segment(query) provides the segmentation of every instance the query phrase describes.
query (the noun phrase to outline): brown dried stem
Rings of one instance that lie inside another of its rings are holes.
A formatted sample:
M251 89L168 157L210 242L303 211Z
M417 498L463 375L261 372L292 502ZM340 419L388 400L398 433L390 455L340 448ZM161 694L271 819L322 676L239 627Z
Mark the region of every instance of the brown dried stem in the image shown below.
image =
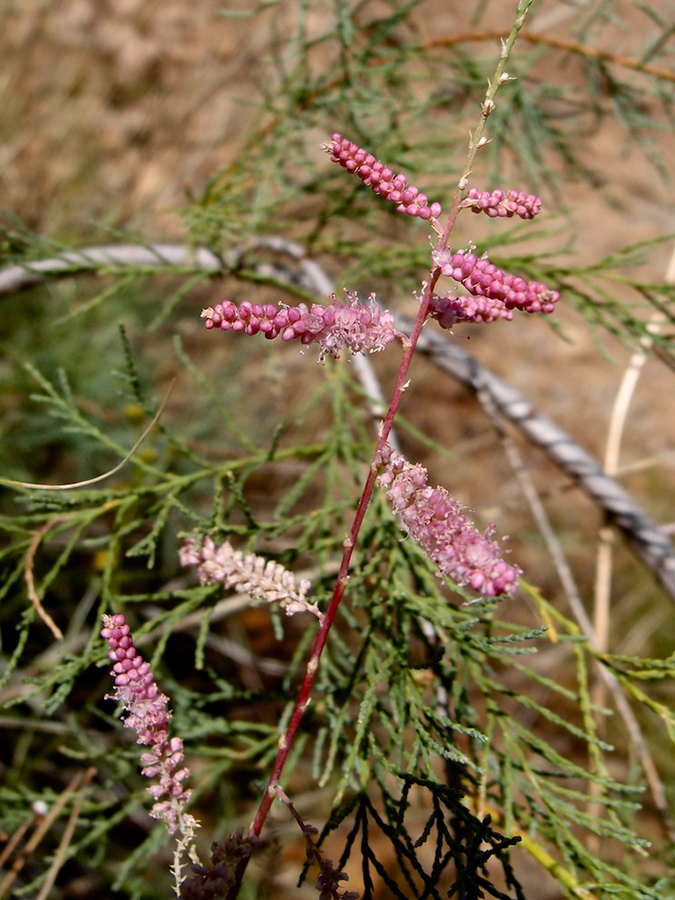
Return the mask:
M552 48L566 51L601 62L608 63L655 77L662 80L675 82L675 73L672 69L654 66L626 56L586 45L573 40L555 37L526 30L522 30L519 35L519 40L524 40L531 43L545 45ZM498 31L471 31L435 38L425 43L425 48L446 47L464 43L494 41L502 38L502 33Z

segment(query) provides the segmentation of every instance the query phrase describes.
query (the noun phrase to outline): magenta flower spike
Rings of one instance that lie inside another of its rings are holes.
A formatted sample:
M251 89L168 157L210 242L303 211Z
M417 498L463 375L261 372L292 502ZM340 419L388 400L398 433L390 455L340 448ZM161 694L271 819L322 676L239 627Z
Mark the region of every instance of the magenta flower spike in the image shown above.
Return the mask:
M462 251L454 252L449 248L432 250L433 263L441 270L441 274L461 283L471 295L492 301L496 301L508 310L516 309L529 313L552 313L560 296L559 292L549 289L544 283L528 282L522 278L506 273L490 262L486 254L479 258L475 253Z
M482 534L462 511L461 505L442 487L431 488L427 483L428 473L422 466L409 463L402 454L394 452L389 444L385 444L376 461L381 470L377 484L385 489L393 510L399 517L404 528L422 547L428 556L438 567L440 576L448 577L461 586L468 585L483 596L494 597L513 594L521 571L517 566L510 566L501 558L501 546L491 538L495 530L491 525Z
M332 161L337 163L349 172L357 175L365 185L370 186L373 191L389 202L396 204L397 212L420 218L425 221L438 219L441 214L441 205L436 202L429 204L427 196L419 191L416 187L408 184L406 175L400 174L395 175L391 169L375 159L372 154L338 133L334 133L330 141L321 146L329 154Z
M112 699L121 702L127 714L124 726L137 732L137 743L148 746L149 750L141 755L142 774L157 781L147 789L155 801L150 814L155 818L163 821L171 834L180 834L190 839L199 823L191 816L184 812L192 791L182 786L190 770L181 766L184 758L183 742L180 737L169 738L168 727L172 714L168 708L168 697L161 693L153 678L149 665L137 651L124 615L103 615L104 626L100 633L110 644L109 658L114 662L113 671L115 690Z
M472 323L489 323L500 319L513 320L513 311L506 308L503 301L482 296L450 295L440 296L432 293L429 309L429 315L437 320L440 326L445 329L451 329L457 322Z
M226 301L203 310L201 314L207 329L240 332L250 335L261 333L269 340L279 337L284 341L298 340L303 345L318 343L321 348L320 360L327 355L338 357L341 350L346 347L351 353L371 353L381 351L396 338L393 315L378 305L374 294L370 295L368 304L361 302L356 293L345 291L346 303L340 303L333 294L331 303L326 306L314 304L310 307L303 303L294 308L273 304L259 305L244 301L238 305L231 301Z

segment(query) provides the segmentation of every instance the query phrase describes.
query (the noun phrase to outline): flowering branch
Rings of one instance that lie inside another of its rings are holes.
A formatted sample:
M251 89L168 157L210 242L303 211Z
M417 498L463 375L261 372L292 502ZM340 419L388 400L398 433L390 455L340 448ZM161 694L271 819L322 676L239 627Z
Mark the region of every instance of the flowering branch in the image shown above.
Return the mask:
M387 443L407 380L411 361L424 324L431 314L448 322L447 307L434 298L434 290L445 266L451 278L456 267L462 270L460 281L471 296L484 298L492 305L482 318L509 317L504 313L516 308L531 312L551 312L558 297L544 285L511 279L486 260L468 259L462 254L458 266L447 247L477 150L487 142L483 135L486 120L492 112L497 88L511 79L505 70L506 61L532 0L519 0L515 22L507 39L503 41L500 59L481 108L481 119L471 137L467 161L442 232L436 220L441 211L440 204L432 203L401 175L396 175L364 150L336 132L324 147L334 160L390 202L396 203L398 211L430 222L439 236L410 339L402 338L403 354L390 404L380 430L373 459L344 549L334 591L319 627L296 702L278 750L267 787L248 835L258 838L275 797L279 795L279 780L307 707L322 653L346 587L350 563L380 468L386 468L382 476L387 481L386 467L393 461ZM426 472L414 468L403 459L399 471L390 472L390 492L397 501L408 490L408 503L399 510L408 517L408 527L438 564L440 571L491 596L513 592L519 571L498 558L498 545L491 539L492 529L480 536L443 489L426 488ZM313 341L312 329L306 329L307 306L301 305L298 313L283 309L282 321L275 320L280 313L275 307L244 307L247 321L242 321L241 307L221 305L221 309L205 309L206 327L266 333L273 337L280 333L287 340ZM248 860L242 859L236 868L234 882L228 890L226 900L237 898ZM418 504L424 497L436 504L422 527L422 511ZM352 346L346 341L339 346L348 346L355 352L373 349L367 345ZM297 321L303 324L299 335L293 327ZM324 331L323 321L316 329L316 335ZM352 299L354 311L359 301L351 294ZM324 353L333 350L321 344ZM250 322L249 308L256 319ZM532 200L530 213L536 205Z

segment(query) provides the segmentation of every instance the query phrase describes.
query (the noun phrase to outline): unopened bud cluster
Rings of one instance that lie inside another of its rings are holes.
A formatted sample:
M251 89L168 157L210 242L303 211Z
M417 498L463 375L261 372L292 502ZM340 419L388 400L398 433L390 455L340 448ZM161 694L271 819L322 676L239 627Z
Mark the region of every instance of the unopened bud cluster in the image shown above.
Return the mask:
M201 314L207 329L231 330L249 335L262 334L268 339L279 337L284 341L298 340L303 345L319 343L323 355L327 354L338 357L341 349L346 348L352 352L370 353L380 351L396 338L393 315L380 308L374 294L370 294L369 303L362 303L355 293L345 292L346 302L341 304L333 295L331 303L326 306L314 304L310 307L303 303L294 308L271 303L263 305L244 301L239 305L229 300L203 310Z
M448 294L444 296L433 294L430 301L429 315L437 320L440 326L445 329L450 329L457 323L490 323L498 319L513 320L513 311L506 308L504 302L486 297Z
M156 801L150 814L155 818L163 820L171 834L179 832L189 840L198 824L194 818L183 811L192 792L182 786L190 771L186 768L179 768L184 760L183 743L180 737L168 738L168 725L171 718L167 697L161 693L153 678L149 665L137 651L124 615L103 615L104 626L100 634L108 641L110 647L109 656L114 662L113 670L115 689L114 699L121 702L128 714L123 724L137 732L137 743L150 746L149 752L141 754L142 774L158 781L147 789Z
M481 534L462 511L462 506L441 487L432 488L428 484L428 472L423 466L410 464L402 454L394 452L386 443L376 458L376 464L382 471L378 478L378 485L385 489L393 510L399 517L404 528L422 547L428 556L438 567L440 575L451 578L459 586L468 585L485 596L509 595L516 589L520 568L508 565L502 558L500 545L492 539L495 529L491 525Z
M406 176L402 174L394 175L393 170L376 160L372 154L337 133L333 133L331 141L321 146L330 154L332 160L360 178L364 185L370 186L374 193L395 204L398 212L425 220L436 219L441 215L441 205L436 202L429 205L427 196L412 185L408 185Z
M507 192L496 190L492 192L480 191L476 188L471 188L467 196L462 202L461 207L469 208L476 213L483 212L490 217L512 217L514 214L525 220L532 219L540 212L542 201L538 196L512 190Z
M475 253L462 251L454 252L449 248L432 250L432 258L435 265L440 268L442 275L449 277L462 284L471 295L478 296L503 303L507 310L516 309L529 313L552 313L560 296L559 292L550 289L544 284L527 281L521 277L508 274L491 263L486 254L479 258Z

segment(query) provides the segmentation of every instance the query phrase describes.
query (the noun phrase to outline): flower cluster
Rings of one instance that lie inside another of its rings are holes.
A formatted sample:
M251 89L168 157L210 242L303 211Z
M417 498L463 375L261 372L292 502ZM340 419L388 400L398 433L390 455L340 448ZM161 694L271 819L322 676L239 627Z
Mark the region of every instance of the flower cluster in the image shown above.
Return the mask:
M168 724L172 715L168 708L168 698L160 692L153 678L149 665L136 650L129 626L125 621L124 615L103 615L104 626L100 634L110 645L109 657L114 661L113 671L115 688L113 699L121 702L128 714L123 724L137 732L137 743L149 746L149 752L141 754L142 774L149 778L158 778L158 782L147 789L155 801L150 815L164 821L171 834L180 833L185 840L191 838L198 823L192 816L185 813L184 809L192 792L182 786L190 771L186 768L179 768L184 758L183 743L180 737L168 738Z
M452 278L463 285L470 295L486 298L503 305L507 310L516 309L530 313L551 313L560 296L559 292L550 289L544 284L526 281L522 278L506 273L490 262L486 254L480 257L471 252L459 251L454 253L450 248L432 250L432 259L443 275Z
M451 294L443 296L433 294L430 302L429 315L437 320L440 326L445 329L451 329L456 322L473 323L489 323L501 318L507 320L513 320L513 311L509 309L500 301L486 297L459 296Z
M516 589L520 568L508 565L501 557L501 547L492 538L495 526L490 526L481 534L462 511L462 506L441 487L431 488L427 483L428 473L424 467L410 464L402 454L395 452L385 443L375 462L382 471L378 478L378 485L386 489L388 498L406 531L421 545L429 557L438 567L441 575L449 577L460 586L468 585L485 596L509 595Z
M428 198L415 187L408 185L406 176L402 174L394 175L392 170L376 160L374 156L336 132L329 141L321 147L331 155L331 160L345 168L348 172L357 174L365 186L370 186L373 191L388 201L396 204L397 212L425 220L436 219L441 215L441 205L436 202L428 205Z
M476 213L483 212L490 217L511 217L515 214L526 220L532 219L540 212L542 201L538 196L512 190L505 193L501 190L496 190L492 192L480 191L476 188L471 188L461 204L462 208L469 208Z
M353 353L370 353L380 351L397 337L392 314L380 308L373 293L368 304L362 303L355 293L345 291L346 303L341 303L333 296L330 305L313 304L310 309L304 302L295 307L278 306L274 304L259 305L245 301L238 305L229 300L203 310L201 315L207 329L231 330L251 335L260 333L270 340L280 336L283 341L299 340L301 344L319 343L323 356L327 354L338 357L341 349L345 347Z
M234 588L256 599L279 604L288 616L300 612L309 612L321 619L323 615L317 607L307 601L306 595L312 583L304 579L298 584L295 576L278 563L253 554L246 554L234 549L227 541L217 546L210 537L204 537L201 541L191 538L185 540L179 552L181 566L197 565L201 584L214 584L221 583L227 588Z

